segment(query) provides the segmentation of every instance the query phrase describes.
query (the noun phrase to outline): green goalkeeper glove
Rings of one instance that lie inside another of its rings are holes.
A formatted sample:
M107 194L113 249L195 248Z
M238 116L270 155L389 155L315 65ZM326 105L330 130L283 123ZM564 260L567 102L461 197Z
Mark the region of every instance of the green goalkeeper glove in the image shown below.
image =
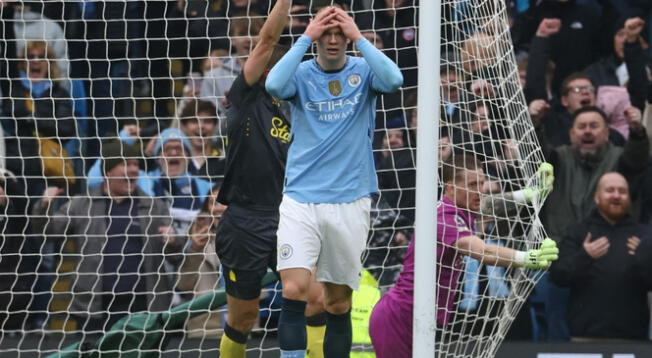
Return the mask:
M546 238L543 242L539 249L529 250L526 253L525 258L525 262L524 267L529 269L540 270L544 270L548 268L552 262L558 259L559 250L558 249L555 241L551 240L550 238Z
M540 200L545 197L551 192L553 188L554 178L554 168L550 163L544 162L540 166L535 175L535 183L534 185L523 190L523 192L528 202L532 202L536 200Z

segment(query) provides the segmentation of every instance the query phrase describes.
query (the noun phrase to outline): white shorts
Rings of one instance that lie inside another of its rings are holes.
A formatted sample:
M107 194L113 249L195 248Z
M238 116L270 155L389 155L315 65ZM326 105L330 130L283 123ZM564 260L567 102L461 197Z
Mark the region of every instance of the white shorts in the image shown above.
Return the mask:
M362 264L361 260L366 244L370 223L370 211L371 201L369 197L364 197L350 203L324 204L300 203L284 194L280 208L280 218L277 236L277 271L293 268L304 268L311 271L316 265L316 278L318 282L326 282L348 286L355 290L359 287Z

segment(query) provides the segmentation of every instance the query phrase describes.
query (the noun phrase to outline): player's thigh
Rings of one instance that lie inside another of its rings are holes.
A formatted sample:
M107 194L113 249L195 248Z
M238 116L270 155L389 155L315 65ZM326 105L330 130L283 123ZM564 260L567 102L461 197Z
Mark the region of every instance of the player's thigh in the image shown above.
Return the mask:
M267 268L265 266L255 270L243 270L223 265L223 272L225 276L225 290L228 295L234 298L247 301L250 300L256 300L259 298L262 289L261 284L262 279L267 272Z
M371 314L369 322L369 335L377 358L412 358L412 324L411 311L407 310L396 310L391 300L385 295L381 300L377 302Z
M322 250L317 265L317 281L322 282L328 282L348 286L355 290L359 287L362 265L361 257L366 245L370 222L370 200L367 196L350 203L325 205L321 207L320 218L325 229L322 230Z
M230 268L246 271L258 271L267 267L268 263L272 262L276 256L276 233L278 226L278 215L263 215L258 212L231 206L224 213L217 230L216 245L216 252L222 264Z
M315 266L321 250L321 237L314 204L300 203L294 200L285 194L278 211L280 215L277 236L277 271L281 272L288 269L303 269L309 272Z

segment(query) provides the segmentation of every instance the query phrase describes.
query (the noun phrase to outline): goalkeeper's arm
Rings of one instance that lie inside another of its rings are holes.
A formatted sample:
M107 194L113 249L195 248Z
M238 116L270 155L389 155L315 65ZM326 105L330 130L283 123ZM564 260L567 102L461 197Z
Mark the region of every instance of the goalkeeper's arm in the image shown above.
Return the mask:
M508 267L510 266L525 267L530 269L543 270L547 269L553 261L557 260L559 252L555 242L549 238L545 239L539 249L524 251L520 251L505 247L485 243L482 239L476 236L467 236L461 238L456 241L455 246L458 252L478 260L487 265Z
M548 163L542 163L536 173L534 182L529 186L520 190L504 193L497 193L485 196L482 200L481 207L481 212L483 215L504 218L514 216L520 206L542 200L553 190L554 177L554 173L552 165Z

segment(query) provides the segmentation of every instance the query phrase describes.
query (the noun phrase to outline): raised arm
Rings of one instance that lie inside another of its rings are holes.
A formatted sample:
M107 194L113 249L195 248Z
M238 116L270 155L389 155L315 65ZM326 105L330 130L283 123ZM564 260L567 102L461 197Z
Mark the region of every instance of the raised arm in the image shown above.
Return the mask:
M260 31L258 42L249 57L245 63L243 71L245 80L250 87L260 80L266 69L275 47L278 42L285 25L289 11L291 0L278 0L272 10Z
M271 70L267 78L265 85L267 92L276 97L283 99L291 99L296 93L296 87L292 79L305 53L312 43L311 39L303 34L296 43L292 47Z
M292 80L293 76L297 69L304 55L311 45L313 41L317 40L326 30L334 26L333 19L337 14L332 11L321 11L309 24L304 33L293 46L274 67L268 75L265 85L267 92L276 97L283 99L291 99L296 93L296 87Z
M336 14L335 21L347 38L354 42L356 46L363 56L371 68L374 74L371 84L372 88L380 92L387 93L395 92L403 83L403 77L398 66L366 39L362 35L359 30L352 17L343 10L336 8L335 10Z

